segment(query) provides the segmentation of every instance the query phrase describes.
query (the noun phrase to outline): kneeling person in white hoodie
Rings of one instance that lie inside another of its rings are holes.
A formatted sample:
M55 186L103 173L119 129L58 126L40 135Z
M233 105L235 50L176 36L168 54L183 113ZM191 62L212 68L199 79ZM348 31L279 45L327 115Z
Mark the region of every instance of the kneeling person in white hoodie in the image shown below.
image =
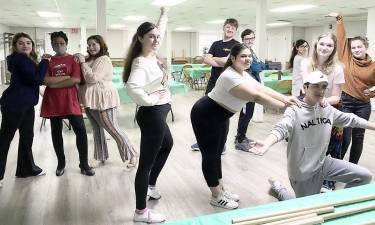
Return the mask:
M287 149L287 166L289 179L295 194L288 191L280 182L270 179L271 189L276 192L279 200L284 200L311 195L319 193L324 179L346 183L346 188L370 183L372 178L371 172L367 169L358 165L342 160L332 158L326 154L330 138L332 126L360 128L375 130L375 124L359 117L351 113L344 113L329 105L322 107L320 103L324 96L328 83L327 76L318 71L309 74L304 81L305 96L301 107L295 106L291 106L286 109L283 119L277 123L269 135L262 141L257 141L255 147L250 151L261 156L273 145L288 137L289 139Z

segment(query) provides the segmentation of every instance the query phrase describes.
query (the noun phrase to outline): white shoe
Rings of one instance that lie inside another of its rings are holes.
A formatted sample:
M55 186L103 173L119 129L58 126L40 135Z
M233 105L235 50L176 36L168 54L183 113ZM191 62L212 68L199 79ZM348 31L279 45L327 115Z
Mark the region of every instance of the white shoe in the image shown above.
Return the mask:
M165 221L166 219L166 217L164 215L154 212L149 209L146 209L145 212L140 214L135 212L133 220L136 222L153 223L160 223Z
M149 200L157 200L161 198L161 195L154 186L150 186L148 187L147 196Z
M3 186L3 180L0 180L0 188L4 187Z
M236 202L240 201L240 198L238 194L235 194L227 190L222 193L228 198L234 200Z
M274 179L276 178L270 177L268 180L269 184L271 185L271 189L277 193L279 193L281 189L286 189L286 188L281 182L281 181Z
M227 209L234 209L238 208L239 204L235 201L231 199L226 196L225 195L223 191L220 195L216 197L212 197L210 203L211 205Z
M46 172L43 170L38 174L35 176L41 176L46 175Z

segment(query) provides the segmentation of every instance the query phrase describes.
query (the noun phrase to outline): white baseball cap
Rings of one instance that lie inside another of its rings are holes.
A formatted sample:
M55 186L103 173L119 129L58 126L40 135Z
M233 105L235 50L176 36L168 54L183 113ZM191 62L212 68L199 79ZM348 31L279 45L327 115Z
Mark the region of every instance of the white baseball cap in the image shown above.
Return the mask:
M323 82L324 82L328 83L328 79L326 75L319 71L315 71L310 73L304 77L304 84L308 83L311 84L317 84Z

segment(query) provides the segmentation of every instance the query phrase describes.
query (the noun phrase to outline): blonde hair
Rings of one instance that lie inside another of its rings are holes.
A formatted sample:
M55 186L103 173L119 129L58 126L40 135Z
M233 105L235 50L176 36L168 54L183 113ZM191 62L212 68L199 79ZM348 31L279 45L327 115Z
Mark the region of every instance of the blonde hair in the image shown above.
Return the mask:
M319 70L328 76L335 70L335 66L339 63L336 52L337 52L337 39L335 35L329 32L320 35L314 44L313 53L310 59L311 72L312 71L314 71L318 69L318 62L317 47L318 43L321 38L328 37L332 39L334 43L334 48L331 54L328 58L323 64Z

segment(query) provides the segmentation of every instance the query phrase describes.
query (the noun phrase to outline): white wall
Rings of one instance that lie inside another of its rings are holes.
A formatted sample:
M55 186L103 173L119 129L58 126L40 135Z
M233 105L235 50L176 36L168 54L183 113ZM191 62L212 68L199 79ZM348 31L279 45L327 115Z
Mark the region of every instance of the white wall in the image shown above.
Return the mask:
M8 26L1 24L0 25L0 36L1 34L0 41L1 39L0 44L1 42L0 47L0 61L3 60L5 60L4 53L3 34L5 32L10 32L10 28Z
M281 28L267 29L267 60L276 61L281 62L282 66L282 68L285 68L286 64L286 63L289 59L292 45L293 33L293 27L283 27Z

